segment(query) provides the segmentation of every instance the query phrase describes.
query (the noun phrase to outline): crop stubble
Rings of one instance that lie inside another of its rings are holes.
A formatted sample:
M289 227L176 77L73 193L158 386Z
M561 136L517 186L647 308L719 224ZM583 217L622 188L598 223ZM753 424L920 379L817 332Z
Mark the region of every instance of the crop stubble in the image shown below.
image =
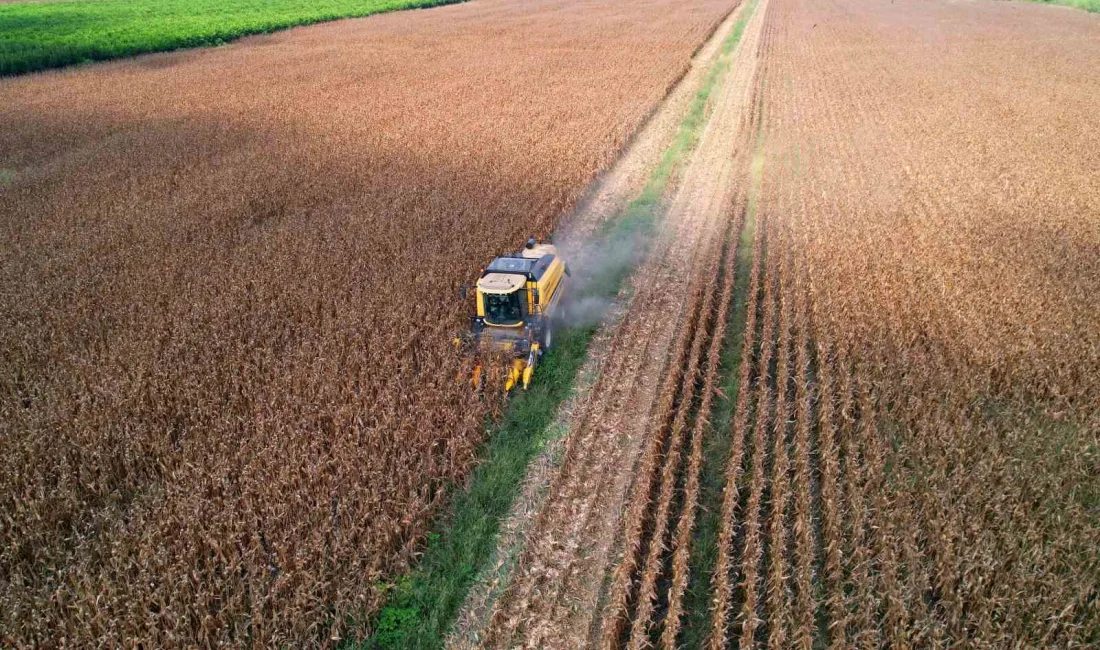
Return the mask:
M0 82L0 166L15 176L0 187L2 245L0 489L3 511L0 628L6 641L32 643L60 633L75 641L323 643L377 604L382 580L404 565L449 482L465 475L495 399L480 400L453 380L464 364L448 348L468 309L454 295L485 261L553 228L685 68L692 52L729 9L728 2L656 0L622 6L604 2L488 2L311 27L201 52L181 52Z

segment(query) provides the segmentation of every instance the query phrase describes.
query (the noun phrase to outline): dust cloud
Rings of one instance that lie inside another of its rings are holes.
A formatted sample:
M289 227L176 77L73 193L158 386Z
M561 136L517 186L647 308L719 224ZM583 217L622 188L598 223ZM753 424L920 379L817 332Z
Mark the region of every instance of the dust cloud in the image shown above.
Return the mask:
M621 283L644 257L653 233L638 231L630 231L586 238L563 236L555 243L571 274L571 284L562 317L566 327L588 327L600 324L614 304Z

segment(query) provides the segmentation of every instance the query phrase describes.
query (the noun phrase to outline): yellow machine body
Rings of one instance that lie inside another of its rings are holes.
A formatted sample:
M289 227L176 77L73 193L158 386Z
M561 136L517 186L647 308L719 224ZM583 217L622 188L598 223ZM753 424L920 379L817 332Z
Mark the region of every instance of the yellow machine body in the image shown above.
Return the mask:
M496 258L482 273L476 284L476 315L471 318L471 330L467 339L476 350L487 349L511 353L513 359L506 369L505 384L506 391L522 382L524 388L529 387L538 358L552 346L554 328L559 322L567 289L569 273L567 265L552 244L538 244L531 240L518 254ZM482 363L474 368L472 382L479 386L482 376ZM461 344L461 339L456 339L456 344Z

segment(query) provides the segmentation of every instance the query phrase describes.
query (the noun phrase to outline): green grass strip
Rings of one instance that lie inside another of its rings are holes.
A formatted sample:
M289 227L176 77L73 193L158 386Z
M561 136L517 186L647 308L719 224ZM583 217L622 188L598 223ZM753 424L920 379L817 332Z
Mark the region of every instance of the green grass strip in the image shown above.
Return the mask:
M1043 4L1060 5L1083 10L1090 12L1096 12L1100 13L1100 0L1029 0L1029 1Z
M404 9L421 8L454 3L459 0L290 0L64 0L53 2L0 4L0 75L16 74L86 62L114 59L144 53L220 44L246 35L266 33L295 26Z

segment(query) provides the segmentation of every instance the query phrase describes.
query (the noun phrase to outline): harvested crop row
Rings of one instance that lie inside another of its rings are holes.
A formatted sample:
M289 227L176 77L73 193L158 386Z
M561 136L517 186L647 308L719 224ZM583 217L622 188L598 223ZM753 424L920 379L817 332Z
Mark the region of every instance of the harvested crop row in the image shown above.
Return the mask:
M749 300L739 384L738 401L730 434L733 440L726 475L726 486L723 499L721 525L719 536L719 549L714 576L714 601L712 609L713 632L711 638L711 647L715 650L725 647L730 623L729 614L733 606L733 586L737 584L737 565L734 557L735 518L740 512L740 483L744 468L744 461L750 414L750 388L755 366L756 324L761 285L760 270L762 266L763 240L763 225L758 221L755 233L752 254L753 263L749 281Z
M703 352L714 333L715 299L720 290L720 285L707 276L700 276L706 286L699 323L693 338L687 366L682 379L680 393L667 447L663 455L660 486L654 510L648 513L649 521L647 528L652 530L644 551L645 562L636 578L640 580L628 646L633 649L649 646L653 614L657 598L656 588L658 579L663 575L666 563L667 535L670 531L670 523L676 516L672 511L674 494L682 474L681 463L683 459L684 437L690 434L690 419L694 413L704 359ZM707 268L718 268L726 242L719 240L711 244L713 250L703 258Z
M736 279L737 242L745 225L745 211L741 210L731 225L733 236L727 239L722 284L711 342L707 354L706 368L697 415L694 426L683 497L682 512L676 528L675 543L671 565L672 577L665 623L660 639L661 646L667 650L676 649L683 613L683 598L689 579L689 561L696 514L699 504L700 480L704 435L711 425L708 419L712 410L713 400L718 391L718 370L728 322ZM743 196L733 204L743 205Z
M0 248L0 365L11 370L0 379L0 511L8 524L0 532L0 628L30 646L66 629L73 642L172 644L325 644L347 632L342 622L372 611L388 578L405 566L450 483L466 475L495 399L479 400L453 379L463 366L448 345L469 310L452 296L493 255L517 248L528 235L549 233L684 69L689 56L730 7L723 1L650 0L626 6L596 1L489 2L306 28L210 50L169 54L0 82Z

